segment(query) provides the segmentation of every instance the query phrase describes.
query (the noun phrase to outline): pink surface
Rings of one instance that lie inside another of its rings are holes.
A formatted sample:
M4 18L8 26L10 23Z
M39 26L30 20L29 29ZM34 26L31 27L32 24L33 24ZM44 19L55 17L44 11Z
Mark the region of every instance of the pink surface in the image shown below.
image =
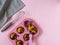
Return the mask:
M29 17L29 18L33 18L39 25L42 29L43 32L42 35L41 34L38 38L38 45L60 45L60 0L23 0L23 2L24 2L26 6L23 10L25 11L25 15L24 18ZM11 45L13 44L9 41L7 36L8 34L11 30L1 33L3 32L0 32L0 45ZM22 19L23 21L23 18L19 19L21 20ZM15 27L16 23L15 25L12 26ZM12 28L11 27L11 29L12 29ZM35 45L36 45L36 44L35 43Z

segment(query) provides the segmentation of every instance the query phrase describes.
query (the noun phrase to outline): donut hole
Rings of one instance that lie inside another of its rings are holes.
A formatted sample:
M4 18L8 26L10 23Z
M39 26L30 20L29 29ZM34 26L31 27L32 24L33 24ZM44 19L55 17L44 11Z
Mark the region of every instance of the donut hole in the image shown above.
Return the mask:
M18 27L17 30L18 33L20 34L24 32L24 28L22 27Z
M17 39L17 34L15 33L11 33L10 35L10 39L13 40Z
M27 41L29 40L29 34L24 34L23 37L24 40Z
M17 40L16 43L16 45L23 45L23 41L21 40Z

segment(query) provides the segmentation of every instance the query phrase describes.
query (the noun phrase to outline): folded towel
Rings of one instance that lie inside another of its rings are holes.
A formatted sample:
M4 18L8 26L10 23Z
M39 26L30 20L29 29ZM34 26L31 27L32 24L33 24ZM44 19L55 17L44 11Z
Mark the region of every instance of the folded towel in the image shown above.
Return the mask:
M25 6L23 2L20 0L0 0L0 29L7 21L7 19L8 21L10 17L14 15L14 14L20 10Z

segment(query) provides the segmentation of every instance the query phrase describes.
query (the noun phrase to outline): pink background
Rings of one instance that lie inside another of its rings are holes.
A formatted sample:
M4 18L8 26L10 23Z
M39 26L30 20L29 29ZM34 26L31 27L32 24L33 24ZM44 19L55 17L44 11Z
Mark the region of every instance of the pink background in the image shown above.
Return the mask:
M23 20L23 17L26 18L28 17L33 19L38 23L36 24L40 24L39 25L42 29L43 33L42 31L42 35L39 36L37 40L38 40L38 45L60 45L60 0L22 0L25 4L26 6L21 10L25 11L25 16L24 16L19 20ZM7 37L8 33L12 30L11 29L13 29L16 24L12 26L14 27L12 28L12 27L8 30L10 31L6 31L2 33L1 31L0 34L0 45L12 45L12 44L8 39L8 35ZM19 15L19 12L18 13ZM36 44L35 43L35 45L36 45Z

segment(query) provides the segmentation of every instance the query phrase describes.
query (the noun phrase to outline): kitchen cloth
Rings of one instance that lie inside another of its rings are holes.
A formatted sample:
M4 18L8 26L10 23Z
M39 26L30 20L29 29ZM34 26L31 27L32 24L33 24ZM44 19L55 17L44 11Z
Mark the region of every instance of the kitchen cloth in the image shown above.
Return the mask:
M20 10L26 5L20 0L0 0L0 29L10 18L11 17Z

